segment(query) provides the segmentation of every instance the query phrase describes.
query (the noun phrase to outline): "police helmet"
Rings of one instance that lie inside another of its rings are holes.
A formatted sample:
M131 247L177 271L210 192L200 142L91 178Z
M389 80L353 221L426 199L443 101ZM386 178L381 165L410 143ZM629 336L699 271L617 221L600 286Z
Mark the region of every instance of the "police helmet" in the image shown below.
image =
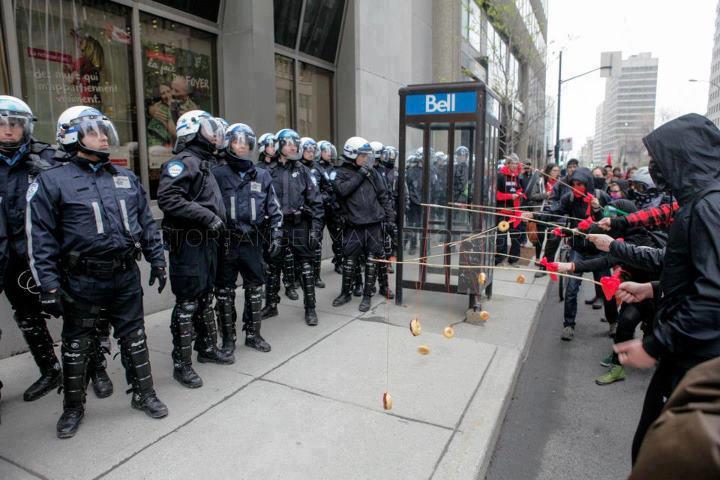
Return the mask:
M309 137L302 137L300 143L300 148L301 156L302 160L307 161L314 161L316 158L317 148L317 144L315 140ZM305 158L306 152L311 154L310 158Z
M367 160L365 165L369 167L372 165L372 161L374 157L372 148L370 144L365 138L355 136L348 139L345 143L343 149L343 155L347 160L355 161L361 155L366 155Z
M250 160L256 143L256 139L254 131L247 125L242 123L236 123L229 126L225 135L226 153L234 157L245 160Z
M276 137L276 142L275 147L278 154L290 160L297 160L301 159L300 144L301 139L298 133L292 129L286 128L277 132ZM292 147L292 146L296 147L296 151L293 153L286 153L282 151L286 147Z
M13 151L29 143L32 137L34 123L35 119L31 110L27 104L18 98L7 95L0 95L0 149L7 151Z
M95 155L103 159L109 158L110 148L119 145L118 134L111 120L98 110L94 108L85 106L76 106L66 109L60 116L57 123L56 138L61 149L68 154L73 154L79 151ZM103 137L107 138L107 145L96 148L89 147L84 139L91 137Z
M209 151L223 148L225 140L225 130L222 123L216 118L205 111L199 110L192 110L181 115L177 122L176 131L177 139L174 152L178 153L187 145L194 141L205 145Z
M382 154L382 152L384 148L384 146L381 142L377 141L371 141L370 144L372 148L375 160L379 161Z

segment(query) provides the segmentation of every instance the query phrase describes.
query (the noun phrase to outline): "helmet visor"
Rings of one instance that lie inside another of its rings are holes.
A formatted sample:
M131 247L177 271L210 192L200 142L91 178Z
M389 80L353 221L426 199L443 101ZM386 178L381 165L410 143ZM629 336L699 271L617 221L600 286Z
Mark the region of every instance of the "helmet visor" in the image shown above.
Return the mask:
M28 142L32 134L33 128L33 122L31 117L11 112L0 112L0 148L7 149L15 149Z
M307 143L303 146L302 151L303 159L306 160L314 160L316 157L317 148L316 144L311 143Z
M220 150L225 147L225 129L222 123L218 119L214 118L202 117L199 122L200 124L199 132L206 140Z
M230 153L239 158L250 158L250 156L255 147L256 140L254 135L252 135L247 132L240 130L234 130L226 136L227 148Z
M279 140L280 150L280 154L286 158L290 160L299 160L301 157L300 142L300 138L290 135L288 136L283 137Z
M112 122L105 118L82 117L77 120L77 123L71 124L71 128L76 128L79 135L78 137L84 147L90 151L104 153L109 153L111 148L119 146L119 138L116 130Z

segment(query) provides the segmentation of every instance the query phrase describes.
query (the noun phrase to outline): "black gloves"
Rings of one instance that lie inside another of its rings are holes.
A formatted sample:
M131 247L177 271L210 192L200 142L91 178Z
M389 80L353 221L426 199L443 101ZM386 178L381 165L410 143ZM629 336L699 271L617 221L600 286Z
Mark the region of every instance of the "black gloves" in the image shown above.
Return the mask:
M224 224L223 220L219 217L216 216L213 220L208 226L208 229L212 231L219 231L223 229L224 228Z
M167 281L167 276L166 272L165 267L159 266L152 266L151 269L149 281L149 285L153 286L157 278L158 282L158 293L162 293L163 290L166 285Z
M308 241L308 245L310 250L313 251L319 246L320 242L320 234L315 229L311 229L309 233Z
M369 177L371 174L371 169L364 165L362 166L361 166L359 170L360 174L366 177Z
M58 318L62 316L63 312L63 308L60 294L59 290L56 290L52 292L40 292L40 301L42 310L54 317Z
M282 239L283 235L282 230L276 229L272 231L271 238L271 242L268 249L268 254L271 259L277 258L282 251Z

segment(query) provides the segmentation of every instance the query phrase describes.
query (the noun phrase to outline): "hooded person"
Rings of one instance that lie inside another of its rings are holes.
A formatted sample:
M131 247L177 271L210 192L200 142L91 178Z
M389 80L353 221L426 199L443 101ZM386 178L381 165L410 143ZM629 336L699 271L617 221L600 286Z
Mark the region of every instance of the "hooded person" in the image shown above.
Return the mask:
M635 459L649 427L659 415L665 401L687 372L695 366L720 355L720 130L707 118L698 114L686 114L661 126L642 139L650 157L649 172L657 189L670 191L678 201L680 208L675 214L668 238L660 281L655 284L621 284L619 295L629 301L655 297L657 301L654 330L641 340L631 340L615 347L623 364L642 368L657 367L648 387L639 424L634 438L632 452Z
M567 228L572 229L576 228L582 219L599 220L602 216L602 208L610 202L610 198L604 191L594 189L594 177L589 169L582 167L573 171L568 182L568 191L546 212L523 212L523 217L527 219L535 218L547 222L558 223L562 216L567 216L565 223ZM575 319L577 312L577 297L581 281L579 278L569 278L566 287L564 309L564 323L562 339L568 342L574 338ZM594 258L600 254L596 248L581 235L573 235L568 239L572 249L570 261L576 263ZM605 313L608 323L614 323L617 315L617 308L614 301L604 303ZM601 277L610 273L606 269L592 272L597 282Z
M517 154L511 153L505 157L506 163L500 170L497 175L496 186L496 206L503 209L514 210L519 209L523 201L526 197L523 191L523 186L519 176L521 172L521 165ZM520 230L511 227L507 234L505 233L499 234L496 241L497 253L495 260L496 265L500 264L507 258L509 264L514 264L518 262L520 253L521 241L520 235L517 234ZM508 246L508 235L510 240L509 257L506 257ZM497 218L498 222L508 219L499 216Z

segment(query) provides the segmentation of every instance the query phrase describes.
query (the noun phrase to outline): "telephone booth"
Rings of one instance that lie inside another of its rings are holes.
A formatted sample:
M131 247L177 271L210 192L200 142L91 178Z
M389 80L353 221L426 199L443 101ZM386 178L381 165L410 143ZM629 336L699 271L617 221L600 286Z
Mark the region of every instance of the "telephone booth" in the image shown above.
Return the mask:
M495 236L488 235L467 239L496 225L496 217L463 209L463 205L495 205L500 103L497 96L482 82L457 83L414 85L400 89L399 170L398 190L399 216L398 260L419 263L398 264L396 270L396 303L403 303L403 289L426 290L469 295L469 308L479 309L482 295L492 296L493 269L471 268L494 264ZM423 204L435 204L457 208L453 210L423 206Z

